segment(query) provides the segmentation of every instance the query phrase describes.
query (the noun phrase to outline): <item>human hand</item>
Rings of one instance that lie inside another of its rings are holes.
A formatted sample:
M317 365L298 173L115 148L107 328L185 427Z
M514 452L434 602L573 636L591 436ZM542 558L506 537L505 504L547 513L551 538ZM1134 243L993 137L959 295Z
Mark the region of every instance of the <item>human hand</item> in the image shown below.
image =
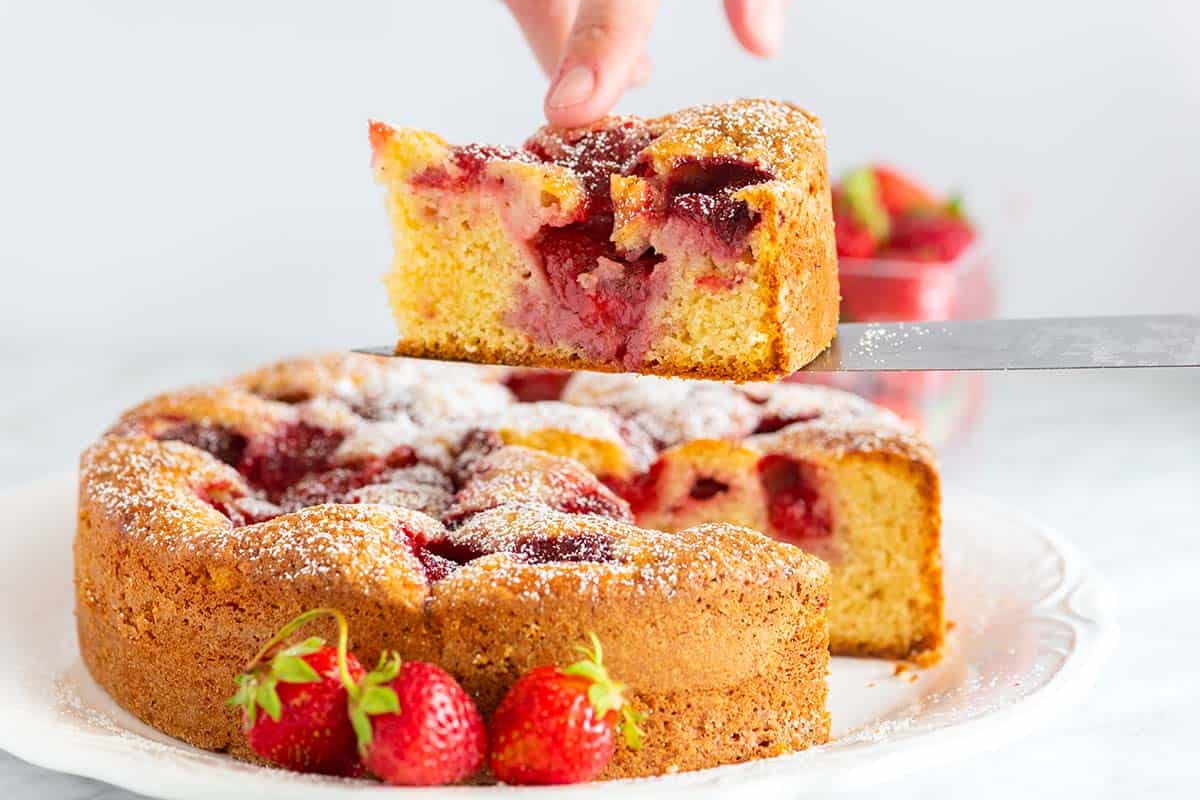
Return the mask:
M544 103L544 112L551 125L567 127L589 124L609 112L626 89L647 80L651 65L645 50L658 5L657 0L505 0L544 71L552 78ZM781 40L786 0L724 0L725 12L735 37L747 51L766 58L776 51Z

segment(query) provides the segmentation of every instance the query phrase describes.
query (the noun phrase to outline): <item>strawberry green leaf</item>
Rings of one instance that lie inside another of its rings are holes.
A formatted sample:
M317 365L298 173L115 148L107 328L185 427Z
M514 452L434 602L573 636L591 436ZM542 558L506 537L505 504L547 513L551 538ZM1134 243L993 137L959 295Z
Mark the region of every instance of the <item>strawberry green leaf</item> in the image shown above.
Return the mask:
M311 637L303 641L290 646L279 653L282 656L302 656L314 653L318 651L325 645L325 641L319 637Z
M401 667L401 660L397 652L385 652L381 656L376 668L367 675L363 682L363 686L379 685L390 681L396 677Z
M258 686L255 693L255 701L268 715L274 721L278 722L282 712L281 702L275 687L275 681L267 680Z
M641 748L644 734L640 727L640 723L644 721L647 715L642 712L635 711L632 707L626 705L622 712L622 718L619 724L619 728L626 746L630 748L636 750Z
M591 648L583 645L577 645L573 648L588 660L594 662L598 665L602 664L603 660L603 652L602 647L598 638L594 632L589 632L588 636L592 646Z
M373 738L373 731L370 719L371 715L400 712L400 704L398 696L392 688L381 685L394 679L400 671L401 659L396 652L384 652L381 656L377 667L366 675L356 686L350 688L350 696L348 708L349 717L357 739L360 753L365 757Z
M368 716L358 703L350 703L349 716L358 744L360 754L365 755L373 738L373 730Z
M963 199L960 194L955 193L950 196L945 205L945 213L952 218L961 219L965 219L965 213Z
M271 673L278 680L287 683L306 683L319 681L320 677L314 668L301 658L297 656L279 654L273 659L271 665Z
M589 632L589 637L592 644L592 659L598 664L603 664L603 653L602 646L598 638L594 632Z
M359 703L361 709L367 716L379 714L399 712L400 708L399 700L395 691L389 687L377 686L371 686L364 691Z
M257 681L253 676L246 674L237 676L238 689L234 696L226 699L225 703L229 706L243 709L250 724L256 722L258 708L255 697L257 688Z
M607 672L603 666L591 660L586 660L574 663L563 669L563 673L569 675L575 675L585 677L597 683L603 682L607 682L609 679Z
M890 232L890 221L886 208L882 205L877 179L872 169L863 168L852 172L842 180L842 190L856 221L867 229L874 241L880 242L886 239Z
M619 709L624 701L620 693L619 688L610 682L595 682L588 688L588 699L597 715L604 717L610 712Z

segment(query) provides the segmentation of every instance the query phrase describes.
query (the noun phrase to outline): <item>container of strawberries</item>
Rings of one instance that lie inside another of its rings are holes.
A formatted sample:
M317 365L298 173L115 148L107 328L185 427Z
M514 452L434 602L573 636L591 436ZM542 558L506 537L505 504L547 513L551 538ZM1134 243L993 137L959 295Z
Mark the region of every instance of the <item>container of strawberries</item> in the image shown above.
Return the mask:
M988 318L993 314L995 301L987 246L958 196L940 196L893 168L876 164L847 171L832 189L839 264L842 322L955 320ZM975 375L931 371L821 376L799 373L797 380L828 382L864 395L923 428L931 439L944 443L969 423L979 406L983 387Z
M834 186L833 197L842 299L842 321L914 321L983 318L991 315L994 303L985 248L959 197L939 197L895 170L876 164L850 171Z

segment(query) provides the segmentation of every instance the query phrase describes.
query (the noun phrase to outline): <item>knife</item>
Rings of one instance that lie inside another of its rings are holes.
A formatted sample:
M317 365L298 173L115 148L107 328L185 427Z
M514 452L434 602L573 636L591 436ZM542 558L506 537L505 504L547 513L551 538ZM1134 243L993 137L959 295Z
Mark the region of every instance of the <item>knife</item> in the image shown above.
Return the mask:
M982 320L974 321L841 323L834 343L802 370L812 372L1033 370L1200 366L1200 314L1154 315ZM392 346L355 349L362 354L394 356Z

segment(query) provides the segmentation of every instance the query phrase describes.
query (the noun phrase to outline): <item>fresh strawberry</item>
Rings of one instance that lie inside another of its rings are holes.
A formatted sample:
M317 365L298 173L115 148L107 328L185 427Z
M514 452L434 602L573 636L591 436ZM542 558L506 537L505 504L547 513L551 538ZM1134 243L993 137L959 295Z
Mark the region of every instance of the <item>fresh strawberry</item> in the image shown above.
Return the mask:
M975 238L974 230L963 214L960 201L955 197L945 202L890 167L876 165L857 169L847 174L832 192L838 256L850 258L878 258L925 262L948 262L957 257ZM849 294L843 285L843 296Z
M866 229L874 243L878 245L888 238L890 231L890 218L887 210L881 202L879 186L874 173L870 168L862 168L847 174L841 183L840 193L849 212L849 217L855 225Z
M874 256L877 248L876 243L869 230L855 222L851 217L837 219L835 231L837 251L840 257L868 259Z
M632 710L624 696L625 687L611 678L602 663L600 642L592 635L592 648L578 648L586 658L565 668L542 666L528 672L514 683L501 701L491 721L492 746L488 764L497 779L509 784L565 784L595 779L604 769L614 754L616 730L620 728L626 744L635 749L641 746L641 732L637 725L644 716Z
M424 662L402 662L393 654L381 659L380 664L352 690L349 711L365 765L374 775L393 785L425 786L455 783L477 771L483 763L487 747L487 735L482 717L471 699L453 677L436 665Z
M916 211L903 215L894 221L891 239L881 253L885 257L924 262L951 262L974 241L975 235L969 223L958 213L940 211Z
M237 679L239 690L227 703L243 709L247 742L254 752L268 762L295 771L344 776L355 776L360 770L355 734L347 713L348 693L343 680L359 681L365 671L353 656L347 655L343 665L339 658L339 650L314 637L280 650L264 663L264 657L302 624L318 614L309 611L289 623L266 645Z
M877 165L872 168L878 192L879 201L892 218L907 213L915 209L936 207L940 203L930 192L896 171L886 166Z

